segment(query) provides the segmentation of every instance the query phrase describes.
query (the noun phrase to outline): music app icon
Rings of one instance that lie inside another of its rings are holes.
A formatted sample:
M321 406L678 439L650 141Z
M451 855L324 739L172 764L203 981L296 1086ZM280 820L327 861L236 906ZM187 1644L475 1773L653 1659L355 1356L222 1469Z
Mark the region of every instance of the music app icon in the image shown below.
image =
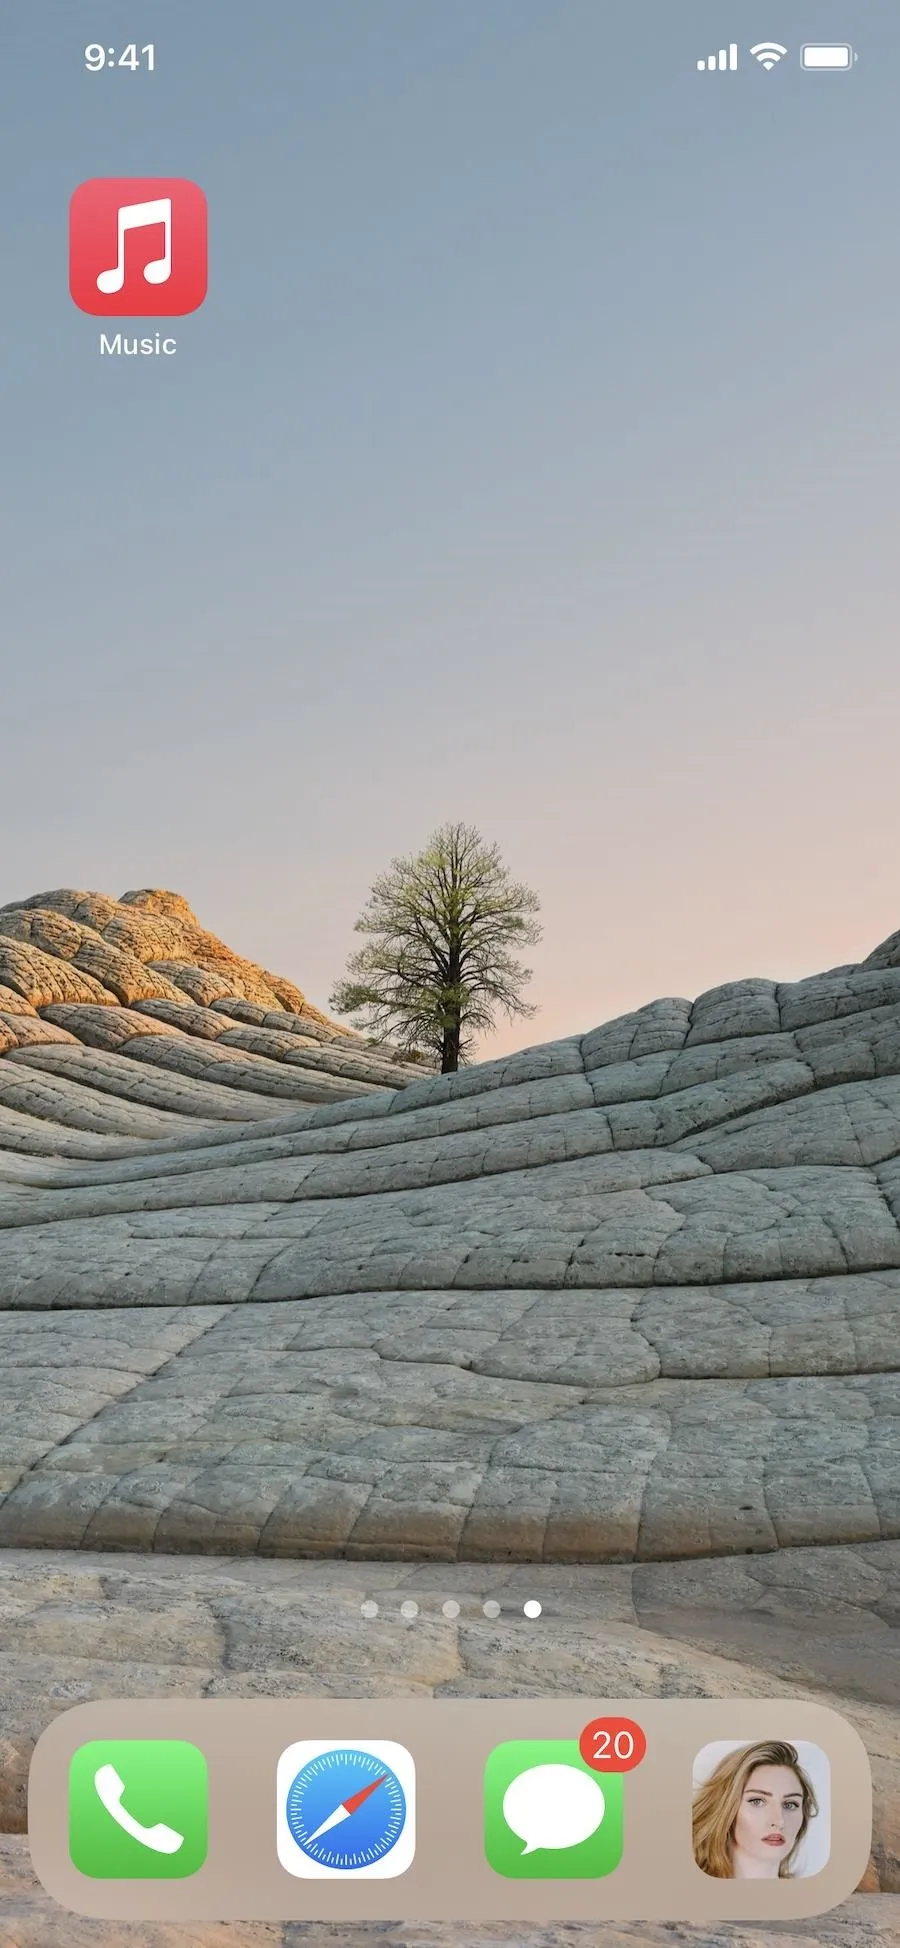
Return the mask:
M85 312L102 316L181 316L202 305L207 291L207 204L200 187L185 179L94 179L80 185L70 200L69 290L76 305Z

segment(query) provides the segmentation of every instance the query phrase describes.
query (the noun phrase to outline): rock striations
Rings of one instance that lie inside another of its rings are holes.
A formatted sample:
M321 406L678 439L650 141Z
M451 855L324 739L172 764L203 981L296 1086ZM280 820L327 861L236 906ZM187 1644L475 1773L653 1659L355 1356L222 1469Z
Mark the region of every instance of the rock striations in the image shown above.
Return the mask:
M631 1580L577 1585L640 1690L740 1689L745 1659L757 1685L856 1699L878 1767L878 1830L870 1885L900 1888L896 1622L900 1609L900 934L859 963L799 982L738 981L689 1000L667 999L582 1034L442 1078L329 1022L293 986L228 952L174 894L143 891L118 900L64 890L0 909L0 1535L9 1613L50 1643L60 1605L91 1638L90 1603L122 1604L125 1675L105 1643L94 1673L86 1643L80 1695L153 1686L133 1625L150 1586L135 1564L151 1550L197 1618L252 1609L253 1674L242 1679L239 1649L199 1648L183 1683L216 1687L210 1669L222 1655L236 1685L298 1686L298 1657L278 1649L276 1577L340 1576L331 1600L348 1620L368 1575L459 1575L479 1582L534 1564L549 1605L583 1576ZM430 1638L410 1683L465 1691L524 1681L518 1648L486 1650L461 1619L452 1655ZM21 1694L20 1755L49 1706L44 1653ZM535 1685L572 1690L576 1659L547 1642ZM52 1552L78 1550L81 1579ZM118 1581L96 1568L120 1551ZM214 1570L209 1556L256 1559Z
M50 892L0 908L0 1053L23 1060L30 1076L0 1071L0 1108L6 1112L0 1143L40 1155L46 1147L42 1131L29 1128L29 1117L62 1125L62 1155L109 1156L109 1137L148 1139L176 1133L180 1120L244 1121L272 1114L279 1104L332 1102L408 1081L411 1063L390 1048L375 1047L315 1009L294 985L237 956L199 925L186 901L174 893L150 889L124 894L121 900L70 890Z
M900 1294L900 936L861 964L797 983L737 982L689 1001L664 1000L584 1034L446 1077L423 1073L329 1024L293 987L228 953L172 894L132 893L122 901L61 891L0 911L3 1057L0 1061L0 1383L9 1393L0 1452L0 1541L10 1544L485 1560L627 1561L872 1542L900 1535L900 1439L896 1353Z

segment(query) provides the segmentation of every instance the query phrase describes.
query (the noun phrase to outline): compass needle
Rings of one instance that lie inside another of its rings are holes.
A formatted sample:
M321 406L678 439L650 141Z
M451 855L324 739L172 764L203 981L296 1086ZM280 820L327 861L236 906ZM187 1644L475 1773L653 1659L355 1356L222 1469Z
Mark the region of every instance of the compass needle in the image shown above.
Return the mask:
M308 1866L294 1865L291 1870L329 1875L384 1874L404 1872L414 1850L414 1822L406 1794L415 1792L415 1775L412 1760L403 1747L387 1743L375 1747L301 1745L291 1749L302 1759L286 1789L285 1814L288 1831Z
M388 1777L386 1773L343 1801L331 1815L309 1837L312 1842L353 1814Z

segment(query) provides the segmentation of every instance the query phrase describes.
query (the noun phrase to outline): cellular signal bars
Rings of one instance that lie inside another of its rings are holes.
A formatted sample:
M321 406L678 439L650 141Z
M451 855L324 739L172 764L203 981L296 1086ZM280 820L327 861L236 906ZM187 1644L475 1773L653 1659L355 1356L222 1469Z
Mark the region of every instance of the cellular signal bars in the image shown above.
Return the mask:
M736 70L738 65L738 45L732 42L727 49L721 48L717 54L713 53L706 59L701 58L697 62L697 71L717 71Z

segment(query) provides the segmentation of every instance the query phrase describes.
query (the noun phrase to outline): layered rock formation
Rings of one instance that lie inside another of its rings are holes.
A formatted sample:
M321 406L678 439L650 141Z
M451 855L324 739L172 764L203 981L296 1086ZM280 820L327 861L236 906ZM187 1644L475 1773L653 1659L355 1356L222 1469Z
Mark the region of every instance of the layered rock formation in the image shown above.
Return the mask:
M0 1142L41 1155L45 1131L34 1132L17 1112L79 1132L147 1139L177 1132L176 1118L245 1121L273 1113L280 1104L330 1102L408 1081L411 1063L393 1050L369 1044L316 1009L293 984L236 955L202 927L181 895L153 889L126 893L121 900L65 888L0 908L0 1053L23 1058L30 1077L0 1070L0 1105L6 1110ZM84 1157L107 1154L109 1149L72 1136L55 1139L54 1152Z
M13 1391L1 1455L0 1540L7 1543L546 1561L649 1559L879 1540L900 1534L896 1353L900 1271L900 950L896 939L860 966L789 985L747 980L688 1001L664 1000L586 1034L448 1076L420 1076L311 1013L299 992L228 956L188 918L155 911L172 896L136 895L121 904L61 893L0 912L0 969L35 1013L3 1011L10 1044L0 1062L0 1276L5 1386ZM101 978L78 964L89 959L128 999L45 1001L47 991ZM213 983L203 1003L132 991L173 977ZM224 981L281 1001L253 1025L234 1022L264 1003L218 992ZM140 976L109 966L131 955Z
M900 1532L900 1430L896 1351L900 1296L900 934L859 964L797 983L748 980L687 1000L664 1000L586 1033L442 1079L331 1024L288 985L227 953L174 896L49 894L0 911L0 1541L8 1551L79 1549L97 1574L113 1549L182 1558L182 1579L203 1579L202 1554L406 1564L450 1565L541 1564L552 1589L568 1563L680 1578L694 1621L672 1634L756 1665L721 1592L728 1564L769 1563L780 1606L807 1627L812 1588L830 1592L803 1685L882 1713L863 1732L879 1744L879 1829L871 1885L899 1887L896 1716L897 1542ZM875 1697L865 1687L866 1645L849 1658L838 1590L872 1579L881 1672ZM660 1681L640 1618L629 1641L634 1691ZM544 1638L543 1688L571 1688L571 1660ZM664 1679L671 1690L717 1682L681 1652ZM479 1669L475 1651L459 1688L510 1683L500 1661ZM86 1679L89 1695L127 1683L113 1658ZM783 1647L758 1668L788 1684L799 1679ZM134 1606L114 1593L106 1617L113 1642ZM35 1714L13 1731L26 1751Z

